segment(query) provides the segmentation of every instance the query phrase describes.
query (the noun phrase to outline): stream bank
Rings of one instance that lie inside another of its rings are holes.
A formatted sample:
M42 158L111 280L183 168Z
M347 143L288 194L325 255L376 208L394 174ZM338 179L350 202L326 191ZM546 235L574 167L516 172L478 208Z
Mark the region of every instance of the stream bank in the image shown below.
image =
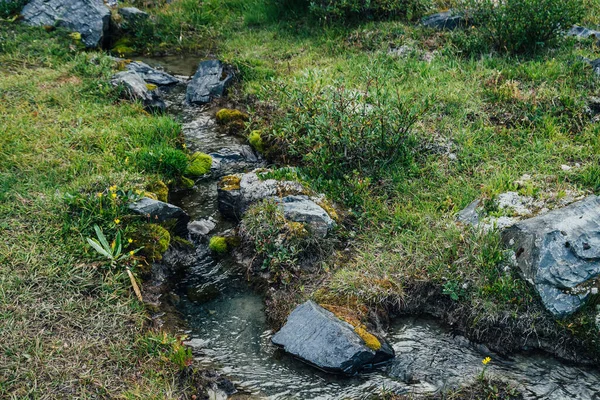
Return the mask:
M594 399L598 396L595 389L600 383L600 374L595 370L564 364L547 355L531 353L504 357L447 330L434 321L420 318L398 318L392 321L387 337L397 354L396 358L383 367L348 378L323 373L303 364L280 351L269 341L272 335L262 297L251 289L243 272L234 261L227 257L215 259L210 252L205 238L197 241L196 258L176 286L175 292L180 299L177 306L188 325L189 343L199 365L217 370L231 379L239 392L255 396L282 399L290 398L309 399L365 398L380 395L382 388L399 394L415 394L438 393L473 382L482 371L481 359L490 355L493 361L487 372L516 386L526 399ZM222 132L214 121L215 108L186 106L181 83L165 95L168 110L183 120L183 132L189 150L215 154L223 153L223 149L240 153L245 143L240 139ZM173 194L171 201L182 207L194 220L208 219L214 223L213 233L225 232L234 226L221 217L217 207L216 178L228 173L246 171L260 164L259 159L238 158L223 170L212 171L211 178L199 181L193 189ZM167 63L159 60L164 68L173 72ZM146 60L156 64L157 60Z

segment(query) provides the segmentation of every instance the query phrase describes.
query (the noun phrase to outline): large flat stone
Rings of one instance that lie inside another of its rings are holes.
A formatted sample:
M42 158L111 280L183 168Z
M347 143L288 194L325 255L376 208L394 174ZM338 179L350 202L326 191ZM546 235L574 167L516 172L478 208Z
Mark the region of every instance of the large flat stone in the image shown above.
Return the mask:
M341 320L333 314L310 300L297 307L289 316L285 325L272 337L272 342L296 357L324 371L352 375L364 368L385 361L394 357L394 350L384 341L380 340L382 345L380 350L374 350L368 347L363 340L355 331L353 326Z
M80 33L82 42L88 47L92 48L101 46L110 24L110 11L102 0L32 0L22 10L23 19L26 24L34 26L60 26L72 31Z
M515 250L516 262L524 278L534 286L546 308L557 317L563 317L573 313L581 307L597 285L593 280L600 275L600 198L591 195L585 199L567 206L530 219L524 220L503 231L502 235L504 243Z
M149 223L157 223L175 220L175 233L176 233L183 237L187 236L187 225L190 219L187 213L180 208L174 205L145 197L129 205L129 209L135 213L146 217Z
M233 76L226 71L222 63L217 60L209 60L200 63L199 67L188 85L186 95L188 102L195 104L205 104L209 103L215 98L223 96L227 87L231 83Z

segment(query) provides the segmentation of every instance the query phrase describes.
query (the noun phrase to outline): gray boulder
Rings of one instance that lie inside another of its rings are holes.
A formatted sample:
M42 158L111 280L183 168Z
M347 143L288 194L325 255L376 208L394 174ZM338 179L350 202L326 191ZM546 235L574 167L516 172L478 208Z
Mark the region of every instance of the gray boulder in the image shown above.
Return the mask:
M193 104L205 104L210 102L215 98L223 96L228 86L232 82L233 75L227 72L221 62L217 60L209 60L200 63L198 68L187 88L186 97L189 102Z
M249 145L240 145L239 147L231 148L223 148L218 151L209 154L212 158L211 172L212 176L216 178L235 173L238 173L246 170L255 169L262 160Z
M583 200L545 214L519 222L502 232L503 242L515 250L516 262L524 278L533 285L539 294L544 305L555 317L562 317L572 314L582 306L592 293L597 292L595 280L600 274L600 197L590 196Z
M123 71L116 74L112 77L111 82L114 86L124 86L126 96L133 101L141 101L146 109L153 112L163 112L166 108L165 103L160 99L155 91L149 90L146 83L141 75L133 71Z
M93 48L101 46L110 24L110 11L102 0L32 0L23 8L22 13L23 19L26 24L34 26L60 26L72 31L80 33L82 42L89 48Z
M314 235L323 239L327 235L330 230L334 228L335 223L325 210L314 202L307 196L285 196L281 201L285 218L288 220L305 224Z
M466 208L460 211L457 215L456 220L466 225L477 226L480 221L479 209L481 205L481 201L478 199L469 204Z
M290 194L305 194L306 190L300 183L291 181L278 181L273 179L261 180L255 172L233 175L240 183L235 185L227 184L223 184L225 180L220 182L218 188L218 206L219 210L224 217L231 219L240 220L243 214L252 203L269 198L279 198L281 193Z
M585 39L591 37L595 37L595 38L600 40L600 31L598 31L579 26L576 25L571 28L566 34L568 36L572 36Z
M211 219L203 219L194 221L188 224L188 230L192 238L196 240L200 240L207 235L213 230L215 229L216 225L215 221Z
M183 237L187 236L187 225L190 219L187 213L180 208L174 205L145 197L129 205L129 209L133 212L147 218L148 222L157 223L171 221L175 222L174 232Z
M294 356L324 371L352 375L363 369L388 360L394 357L394 350L384 341L379 339L381 347L378 351L368 347L365 342L355 331L353 326L341 320L333 314L310 300L297 307L288 317L286 324L272 338L272 342Z
M157 70L142 62L134 61L126 65L127 70L135 72L146 82L161 86L172 85L177 83L180 81L178 79L162 71Z
M126 7L119 9L119 13L123 19L127 24L133 24L141 22L149 18L149 14L134 7Z
M465 25L465 20L463 16L452 10L449 11L437 13L423 18L421 22L424 26L435 29L442 30L452 30L456 29Z

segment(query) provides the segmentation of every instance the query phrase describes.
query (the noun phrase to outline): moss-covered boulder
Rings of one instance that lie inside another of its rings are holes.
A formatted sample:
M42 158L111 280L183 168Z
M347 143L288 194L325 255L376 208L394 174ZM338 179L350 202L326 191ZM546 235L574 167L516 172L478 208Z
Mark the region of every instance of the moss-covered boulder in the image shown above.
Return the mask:
M248 114L238 110L232 109L220 109L216 114L216 122L222 125L228 124L234 122L248 122L249 118Z
M141 253L143 255L150 261L162 260L162 255L167 251L171 242L171 236L168 230L157 224L144 224L138 228L134 242L135 246L142 248Z
M250 144L255 150L259 152L263 152L264 151L264 147L262 139L261 132L258 130L253 130L248 137L248 140Z
M146 187L147 191L156 194L156 199L167 203L168 199L169 190L167 186L163 181L159 180L154 180L149 183Z

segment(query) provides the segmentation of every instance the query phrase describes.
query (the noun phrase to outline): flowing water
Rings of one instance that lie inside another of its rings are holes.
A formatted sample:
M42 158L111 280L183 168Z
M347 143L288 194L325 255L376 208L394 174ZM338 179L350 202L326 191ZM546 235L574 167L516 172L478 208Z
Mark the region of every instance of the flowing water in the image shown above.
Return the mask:
M240 392L271 399L361 399L380 394L383 389L399 393L434 393L472 382L481 373L483 357L492 356L487 372L512 383L521 390L526 399L565 399L600 400L600 371L587 368L568 365L543 354L518 354L506 359L494 354L460 336L456 336L432 320L420 318L404 318L395 320L389 328L387 339L396 351L396 358L383 367L354 377L342 377L325 373L308 366L284 353L271 344L270 339L273 333L267 325L263 299L250 289L242 273L229 261L216 261L212 259L205 244L199 244L197 262L187 273L179 284L180 310L188 322L190 341L197 363L218 370L233 381ZM183 93L185 88L183 84L169 90L165 97L170 110L183 121L183 131L189 148L195 151L214 152L225 148L237 150L244 145L243 141L225 134L215 125L213 117L214 110L185 106ZM215 233L228 229L233 226L221 218L217 210L215 178L197 184L195 189L177 197L174 201L187 211L193 219L212 218L217 224ZM178 59L144 59L151 65L164 67L168 72L189 77L194 71L198 60Z

